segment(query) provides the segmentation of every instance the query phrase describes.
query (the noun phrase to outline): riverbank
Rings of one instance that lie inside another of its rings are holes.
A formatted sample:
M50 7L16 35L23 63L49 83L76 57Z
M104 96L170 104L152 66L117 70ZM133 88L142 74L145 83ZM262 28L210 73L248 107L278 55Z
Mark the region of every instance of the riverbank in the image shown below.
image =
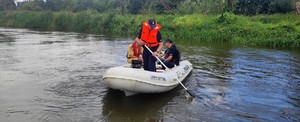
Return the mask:
M231 13L226 13L222 19L219 15L203 15L199 14L187 15L130 15L102 14L92 11L86 11L77 13L67 12L48 12L44 11L38 12L14 11L7 11L5 12L0 12L0 26L3 27L26 28L38 30L57 31L70 31L111 35L121 35L134 38L138 31L142 22L150 18L155 18L162 27L161 31L164 39L167 38L172 38L188 40L194 40L196 44L199 41L213 41L228 42L236 44L251 45L257 45L271 47L300 47L300 24L299 17L293 13L288 14L260 15L251 17L229 14Z

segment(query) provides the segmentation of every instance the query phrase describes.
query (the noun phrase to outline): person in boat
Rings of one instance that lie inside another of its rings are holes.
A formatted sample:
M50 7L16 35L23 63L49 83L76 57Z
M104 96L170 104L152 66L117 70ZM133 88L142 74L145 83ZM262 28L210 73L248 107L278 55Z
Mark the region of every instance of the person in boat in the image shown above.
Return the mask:
M136 38L134 42L128 46L127 58L127 61L130 65L132 62L132 60L138 60L142 62L143 62L143 60L141 56L142 56L143 51L143 47L142 47L144 42L140 39Z
M144 49L142 57L143 58L144 66L144 70L156 72L156 57L161 50L163 46L162 37L160 30L161 26L153 19L149 19L149 20L142 23L142 26L137 37L137 38L141 39L144 43L143 49ZM154 53L152 54L145 46L149 47L149 49Z
M167 50L158 57L162 60L162 62L169 68L173 68L176 64L177 66L179 65L180 57L180 53L173 42L173 40L169 39L168 38L165 42L165 46L167 47ZM164 68L166 67L162 66L163 69L166 69Z

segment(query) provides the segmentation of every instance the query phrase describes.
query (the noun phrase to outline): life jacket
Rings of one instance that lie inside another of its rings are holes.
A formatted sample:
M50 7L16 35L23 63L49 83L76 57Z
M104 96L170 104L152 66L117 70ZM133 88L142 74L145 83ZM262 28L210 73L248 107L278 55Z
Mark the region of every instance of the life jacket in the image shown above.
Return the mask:
M153 47L158 46L157 37L158 31L159 31L161 27L160 25L156 23L156 27L155 28L151 30L148 21L144 22L143 24L141 38L144 42L144 44L148 46L149 47Z
M134 53L133 55L137 57L139 57L139 56L141 53L141 48L137 48L136 43L138 42L134 41L132 44L133 49Z

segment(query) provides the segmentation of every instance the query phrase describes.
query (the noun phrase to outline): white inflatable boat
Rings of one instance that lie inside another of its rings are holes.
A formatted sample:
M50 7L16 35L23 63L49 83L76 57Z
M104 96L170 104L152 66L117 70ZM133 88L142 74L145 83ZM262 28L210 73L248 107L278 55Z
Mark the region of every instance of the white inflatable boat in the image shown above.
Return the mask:
M180 62L180 65L170 69L171 72L177 76L178 80L167 70L160 70L156 72L145 71L143 68L138 69L134 68L133 67L132 69L130 64L126 64L122 66L114 67L107 70L103 77L103 82L110 88L118 90L124 91L127 97L128 96L133 95L139 93L158 93L165 92L171 90L176 87L176 86L179 85L178 79L181 83L191 72L193 68L191 63L189 61L185 60Z

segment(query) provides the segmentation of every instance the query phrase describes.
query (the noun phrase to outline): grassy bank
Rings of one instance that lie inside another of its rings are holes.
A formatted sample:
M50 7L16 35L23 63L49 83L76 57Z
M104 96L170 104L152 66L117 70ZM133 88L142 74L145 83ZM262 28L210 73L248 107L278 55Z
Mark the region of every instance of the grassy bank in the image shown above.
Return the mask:
M98 33L110 35L119 35L131 37L135 37L138 31L142 21L144 21L150 18L155 18L162 26L162 31L163 38L172 38L188 40L194 40L196 44L199 41L225 41L238 44L251 45L259 45L271 47L300 47L300 25L299 16L292 13L290 14L262 15L250 17L246 16L235 15L227 13L221 20L219 15L212 16L196 14L190 15L125 15L105 14L101 14L91 11L86 11L78 13L66 12L33 12L11 11L7 12L0 12L0 26L5 27L30 28L31 29L57 31L71 31L89 33Z

